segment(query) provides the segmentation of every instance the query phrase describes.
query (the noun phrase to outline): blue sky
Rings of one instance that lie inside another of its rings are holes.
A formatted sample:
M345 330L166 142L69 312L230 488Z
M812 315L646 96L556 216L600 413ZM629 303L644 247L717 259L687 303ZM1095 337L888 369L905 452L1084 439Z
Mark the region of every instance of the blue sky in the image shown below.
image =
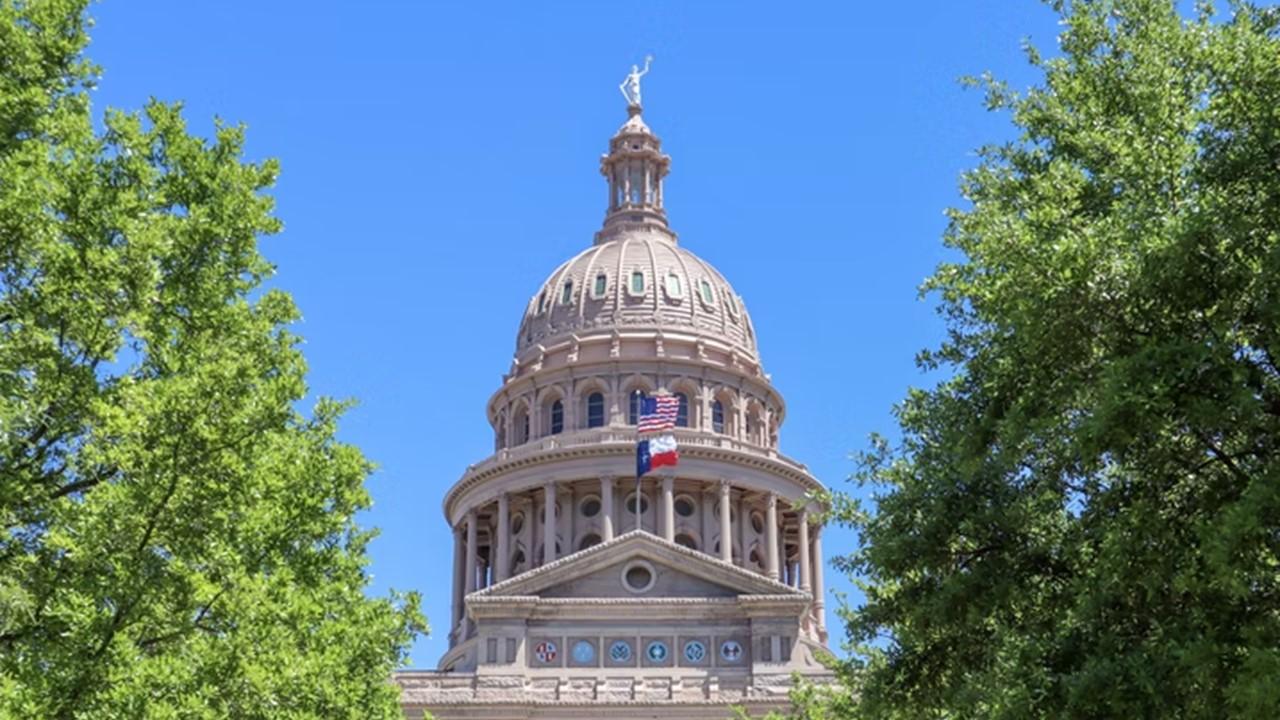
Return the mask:
M910 386L932 382L913 366L914 353L937 342L943 329L931 299L919 300L916 288L942 258L943 209L960 203L956 182L980 145L1012 137L1007 117L985 112L979 92L960 88L958 77L989 71L1021 88L1037 79L1019 49L1024 37L1050 52L1058 29L1053 14L1036 0L960 0L907 3L388 3L108 0L94 5L91 57L106 69L94 106L138 109L149 96L184 101L192 130L208 136L214 116L247 124L249 158L279 157L283 170L275 195L286 230L261 244L279 272L273 283L293 293L305 316L301 325L313 393L359 400L340 432L380 465L370 484L376 505L361 521L382 529L371 550L374 591L418 589L439 632L416 643L413 664L432 668L445 646L452 549L439 503L448 486L492 448L483 406L509 365L521 310L554 266L588 245L603 216L606 193L596 165L608 138L626 117L617 83L648 52L657 57L644 85L645 116L674 160L665 195L670 219L685 246L717 266L745 299L753 318L766 368L789 404L781 446L829 485L841 489L870 431L893 434L892 407ZM834 528L824 539L827 556L854 548L850 532ZM850 582L828 569L828 590L854 594Z

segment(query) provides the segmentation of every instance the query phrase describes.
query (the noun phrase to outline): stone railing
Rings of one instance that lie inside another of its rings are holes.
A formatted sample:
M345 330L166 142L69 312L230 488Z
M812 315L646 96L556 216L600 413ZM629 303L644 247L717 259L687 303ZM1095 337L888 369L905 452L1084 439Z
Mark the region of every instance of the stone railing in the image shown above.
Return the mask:
M463 704L561 703L735 703L746 701L785 701L793 684L792 675L784 673L770 674L688 672L681 674L658 674L628 675L624 669L616 676L596 676L584 671L580 676L500 675L409 670L395 673L392 680L401 687L401 704L408 707L426 707ZM825 672L817 674L805 673L805 679L815 682L830 682L833 676Z
M466 475L480 473L498 464L530 457L556 449L613 444L633 446L637 439L635 430L630 427L605 427L544 436L514 447L500 449L488 458L468 467ZM703 447L729 450L768 458L802 473L807 473L806 466L783 455L774 448L757 445L727 435L690 429L677 429L675 433L677 444L683 447Z

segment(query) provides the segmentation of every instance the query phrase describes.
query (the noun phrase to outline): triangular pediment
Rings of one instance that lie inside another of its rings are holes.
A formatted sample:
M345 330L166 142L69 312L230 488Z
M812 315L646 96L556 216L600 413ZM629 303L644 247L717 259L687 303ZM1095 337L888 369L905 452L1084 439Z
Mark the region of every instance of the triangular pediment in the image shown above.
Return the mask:
M633 531L484 589L470 596L484 598L516 597L583 598L669 597L676 598L730 598L742 595L758 595L807 597L804 593L762 575L721 561L705 554L667 541L650 533ZM637 588L647 580L652 580L643 590Z

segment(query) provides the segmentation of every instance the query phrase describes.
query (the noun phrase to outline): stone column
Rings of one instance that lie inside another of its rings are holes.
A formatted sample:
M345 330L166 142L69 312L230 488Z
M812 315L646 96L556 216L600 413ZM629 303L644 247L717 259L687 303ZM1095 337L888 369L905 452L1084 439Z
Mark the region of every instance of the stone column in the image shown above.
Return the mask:
M504 492L499 495L498 502L497 535L496 560L493 564L495 571L494 582L500 582L508 578L510 574L510 505L508 493Z
M824 564L821 541L822 527L815 527L813 535L813 577L814 613L820 636L825 637L826 633L825 621L824 584Z
M802 509L799 514L799 549L799 561L800 589L804 591L811 591L812 589L809 540L808 513L807 509Z
M767 499L766 536L766 569L768 577L774 580L779 580L779 553L778 532L777 495L770 492Z
M473 509L467 512L465 575L465 593L470 594L476 590L478 550L477 541L477 512Z
M669 542L674 542L675 530L673 485L674 487L674 477L667 475L662 478L662 537Z
M555 543L556 521L555 513L556 495L555 482L547 482L544 487L544 519L543 528L544 532L543 545L544 551L543 564L548 564L556 560Z
M728 480L721 480L719 488L720 529L721 561L732 563L732 534L731 527L730 484Z
M450 627L451 631L457 628L463 617L463 601L465 586L465 547L463 533L459 527L452 530L454 545L453 579L452 598L452 623Z
M602 476L600 480L601 514L601 534L602 542L608 542L614 538L614 499L613 495L614 483L614 478L610 476Z

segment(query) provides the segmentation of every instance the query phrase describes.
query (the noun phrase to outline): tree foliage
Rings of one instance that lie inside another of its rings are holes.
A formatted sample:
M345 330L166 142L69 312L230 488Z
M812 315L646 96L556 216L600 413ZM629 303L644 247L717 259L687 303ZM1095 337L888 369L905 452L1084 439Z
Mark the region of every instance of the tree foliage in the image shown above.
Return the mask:
M912 391L897 409L901 441L875 441L858 475L874 491L872 508L842 497L835 515L859 531L862 549L839 562L865 584L866 602L844 614L855 655L838 669L858 698L855 715L870 718L1275 718L1280 710L1280 11L1239 2L1180 15L1172 0L1066 0L1052 4L1061 16L1060 53L1050 58L1027 50L1043 81L1023 94L986 79L988 107L1009 112L1020 133L1014 142L985 148L961 185L968 207L952 211L945 240L958 259L941 265L923 288L938 297L948 331L945 343L920 357L922 367L953 372L932 390Z
M188 134L178 106L151 101L141 113L110 112L96 130L87 97L98 72L83 56L88 22L83 0L0 0L0 525L0 718L371 718L399 716L396 691L388 680L414 634L425 629L415 594L367 599L366 545L371 535L355 526L353 515L370 503L363 484L371 465L357 450L334 439L341 403L321 399L309 416L294 409L306 393L304 360L288 327L299 315L286 293L261 287L273 269L258 252L257 239L280 230L267 189L276 177L276 164L243 161L241 128L220 124L210 141Z

